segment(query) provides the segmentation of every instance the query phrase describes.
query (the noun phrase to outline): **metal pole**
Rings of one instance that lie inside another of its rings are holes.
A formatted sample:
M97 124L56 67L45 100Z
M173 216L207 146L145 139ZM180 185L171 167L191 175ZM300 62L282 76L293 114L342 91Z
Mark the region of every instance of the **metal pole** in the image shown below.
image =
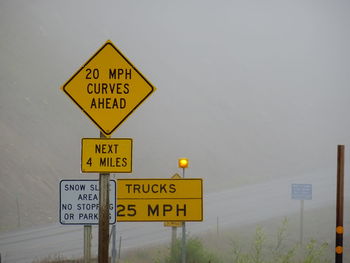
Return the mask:
M98 263L104 263L108 262L109 254L109 189L110 173L100 173L99 176L99 217L98 250ZM107 138L101 131L100 133L100 138Z
M121 254L121 250L122 236L120 236L119 242L118 253L117 262L121 261L120 260Z
M217 230L216 228L217 232L217 236L219 236L219 218L217 215Z
M177 227L172 227L171 243L171 258L174 259L175 259L176 253L176 248L175 250L176 246L177 232Z
M84 225L84 263L90 263L91 259L91 241L92 237L91 232L91 225Z
M304 200L300 200L300 242L301 246L303 242L303 222L304 206Z
M186 223L184 220L182 227L182 263L186 263ZM185 168L183 168L183 178L185 178Z
M17 211L18 223L17 221L17 226L19 229L21 224L20 215L20 211L19 204L18 195L16 198Z
M114 225L116 224L112 225L112 249L111 256L112 258L111 263L115 263L116 261L116 251L117 253L116 248L116 225Z
M344 145L338 145L337 162L337 182L336 205L336 226L335 259L335 263L343 263L343 228L344 206L344 153L345 149Z

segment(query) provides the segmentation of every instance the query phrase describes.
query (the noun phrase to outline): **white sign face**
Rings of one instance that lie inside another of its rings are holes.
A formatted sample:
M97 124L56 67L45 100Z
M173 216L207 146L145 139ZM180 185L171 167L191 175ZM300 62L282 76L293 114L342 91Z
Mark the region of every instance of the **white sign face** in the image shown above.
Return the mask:
M291 195L293 200L311 200L312 198L312 184L292 184Z
M98 224L99 206L99 180L60 180L60 206L59 215L61 224L74 225L89 225ZM116 221L116 210L115 206L116 202L116 183L114 180L110 180L109 198L110 204L110 218L109 223L113 225Z

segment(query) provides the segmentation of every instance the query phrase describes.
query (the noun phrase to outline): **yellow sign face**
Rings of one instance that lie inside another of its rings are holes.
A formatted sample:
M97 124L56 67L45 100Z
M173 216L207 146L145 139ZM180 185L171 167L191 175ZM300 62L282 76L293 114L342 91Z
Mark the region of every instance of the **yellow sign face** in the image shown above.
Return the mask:
M126 119L151 93L155 91L155 88L109 40L62 86L62 89L100 129L104 134L109 135L113 133Z
M182 227L183 223L184 222L178 221L167 221L165 222L164 223L164 227Z
M83 138L82 140L81 167L81 171L85 173L132 173L132 139L118 138Z
M203 221L203 202L202 179L197 179L189 178L187 179L117 179L117 221L121 222L132 221Z

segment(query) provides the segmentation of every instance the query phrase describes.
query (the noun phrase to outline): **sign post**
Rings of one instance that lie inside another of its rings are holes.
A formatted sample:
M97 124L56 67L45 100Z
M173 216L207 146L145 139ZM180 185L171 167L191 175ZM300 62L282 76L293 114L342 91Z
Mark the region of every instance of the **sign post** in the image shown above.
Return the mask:
M336 206L336 227L335 256L335 263L343 263L343 234L344 230L343 229L344 207L344 159L345 145L338 145L337 162L337 183Z
M300 200L300 236L299 241L301 245L303 241L303 229L304 205L304 200L311 200L312 198L312 184L292 184L292 192L291 190L292 199L296 200Z
M91 225L84 225L84 263L90 263L91 261L91 245L92 233L92 229Z
M98 249L99 253L98 254L98 262L108 262L109 240L109 187L110 173L100 173L99 176L99 190L100 188L99 195L99 233L98 238L99 236ZM106 138L104 134L101 131L100 134L101 138Z
M181 253L182 263L186 263L186 223L184 220L182 227L182 246ZM178 160L178 164L179 168L182 168L182 177L185 178L185 168L188 168L188 159L186 158L181 158Z
M178 226L179 227L182 227L183 222L179 221L165 221L164 224L165 227L170 227L172 228L171 239L171 250L170 254L171 258L175 258L176 250L177 231ZM180 175L176 173L170 178L173 179L181 179L181 177Z

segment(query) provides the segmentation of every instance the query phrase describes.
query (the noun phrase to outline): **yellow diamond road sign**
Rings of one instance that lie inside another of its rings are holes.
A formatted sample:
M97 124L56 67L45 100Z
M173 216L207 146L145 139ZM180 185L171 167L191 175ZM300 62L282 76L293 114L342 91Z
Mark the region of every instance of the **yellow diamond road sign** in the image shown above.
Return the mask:
M104 134L108 135L112 134L151 93L156 89L121 52L116 48L112 42L108 41L62 86L62 90L67 94L100 129Z

